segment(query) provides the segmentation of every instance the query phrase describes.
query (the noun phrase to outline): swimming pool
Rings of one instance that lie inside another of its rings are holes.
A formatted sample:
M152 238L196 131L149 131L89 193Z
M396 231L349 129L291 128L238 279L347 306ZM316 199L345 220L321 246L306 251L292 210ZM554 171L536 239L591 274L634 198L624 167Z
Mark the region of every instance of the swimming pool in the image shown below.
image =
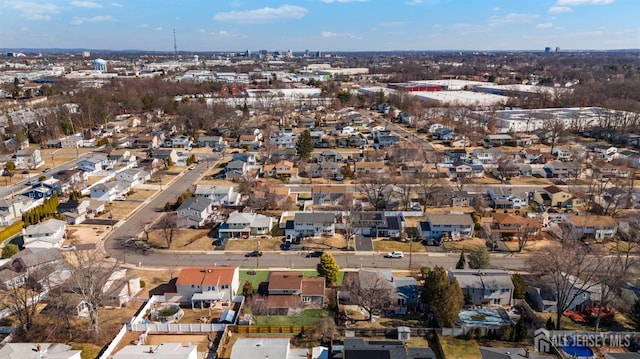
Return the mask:
M563 352L569 355L570 357L580 359L587 359L596 358L595 354L594 354L593 350L586 346L580 345L574 342L573 338L569 337L562 347Z
M460 324L467 325L472 325L490 327L498 327L506 325L514 324L506 312L500 308L486 308L484 309L472 309L462 310L458 315L458 320Z

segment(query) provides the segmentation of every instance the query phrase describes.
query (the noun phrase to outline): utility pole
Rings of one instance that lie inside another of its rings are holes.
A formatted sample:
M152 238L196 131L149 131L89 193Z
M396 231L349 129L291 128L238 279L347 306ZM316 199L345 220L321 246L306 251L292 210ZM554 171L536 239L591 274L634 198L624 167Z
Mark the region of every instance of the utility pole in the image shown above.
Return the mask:
M256 243L257 247L256 252L256 269L259 268L260 249L260 243L259 239Z
M177 61L178 57L178 53L176 37L175 28L173 30L174 46L174 51L176 59Z
M413 237L411 237L409 238L410 242L409 260L409 263L408 270L411 271L412 263L412 253Z

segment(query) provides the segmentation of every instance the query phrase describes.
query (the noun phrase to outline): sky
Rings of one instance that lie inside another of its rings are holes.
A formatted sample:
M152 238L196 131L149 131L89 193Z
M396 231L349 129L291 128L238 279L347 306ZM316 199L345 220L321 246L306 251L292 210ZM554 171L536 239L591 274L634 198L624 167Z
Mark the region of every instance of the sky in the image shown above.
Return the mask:
M50 0L0 0L0 48L77 48L122 50L127 49L173 51L175 30L178 51L237 51L265 49L271 51L383 51L406 50L543 50L546 46L563 50L640 49L640 0L243 0L78 0L72 1Z

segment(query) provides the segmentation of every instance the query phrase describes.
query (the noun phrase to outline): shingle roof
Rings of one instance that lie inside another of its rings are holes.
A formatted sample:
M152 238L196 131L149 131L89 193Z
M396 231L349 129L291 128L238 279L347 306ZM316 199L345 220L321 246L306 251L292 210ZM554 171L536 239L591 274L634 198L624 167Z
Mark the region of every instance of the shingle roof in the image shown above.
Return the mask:
M193 284L206 285L231 284L233 281L234 275L237 270L237 267L186 267L181 270L175 285L189 285Z

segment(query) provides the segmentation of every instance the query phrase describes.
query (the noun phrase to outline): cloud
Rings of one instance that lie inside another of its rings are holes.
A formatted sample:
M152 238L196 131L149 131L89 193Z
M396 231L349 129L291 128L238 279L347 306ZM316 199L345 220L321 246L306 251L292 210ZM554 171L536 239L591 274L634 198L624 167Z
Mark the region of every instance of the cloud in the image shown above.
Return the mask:
M20 31L24 32L28 32L30 29L28 27L24 26L20 28Z
M499 7L495 7L491 10L495 12L502 10L501 9L500 7Z
M234 11L217 13L213 18L214 20L224 22L243 24L270 23L295 19L300 19L304 17L308 11L306 8L292 5L283 5L277 8L265 7L260 9L239 11Z
M611 4L615 1L613 0L557 0L557 5L573 6L588 5L607 5Z
M237 35L224 30L218 30L220 31L215 31L211 32L211 35L219 37L224 37L233 38L238 37Z
M405 2L405 5L413 6L417 5L420 5L422 2L422 0L412 0Z
M410 23L407 21L390 21L386 22L383 22L378 24L379 27L400 27L405 26Z
M529 23L541 16L534 14L510 13L502 17L498 16L491 16L488 21L489 26L499 26L512 24L516 24Z
M105 22L116 21L112 16L108 15L104 16L84 17L74 17L70 24L75 25L80 25L86 23L94 23Z
M155 31L161 31L164 29L161 27L156 27L151 30Z
M342 3L359 2L366 2L370 0L321 0L322 2L327 3ZM418 0L419 2L422 0Z
M358 36L351 33L344 33L326 32L322 32L321 37L326 38L337 38L356 39L360 39L362 38Z
M50 20L52 14L57 14L61 11L57 5L49 3L39 3L27 1L15 0L3 1L5 2L0 3L0 6L11 9L15 10L21 13L21 16L27 19L32 20Z
M147 24L141 24L136 26L139 28L148 28L151 26Z
M114 2L110 4L113 7L124 7L124 5L120 3Z
M543 29L549 28L553 28L553 24L551 23L541 23L537 25L536 24L536 28Z
M569 7L563 6L562 6L553 6L547 11L552 14L569 13L574 11Z
M103 5L94 2L88 1L73 1L69 3L72 5L72 6L86 8L101 8L102 6Z

